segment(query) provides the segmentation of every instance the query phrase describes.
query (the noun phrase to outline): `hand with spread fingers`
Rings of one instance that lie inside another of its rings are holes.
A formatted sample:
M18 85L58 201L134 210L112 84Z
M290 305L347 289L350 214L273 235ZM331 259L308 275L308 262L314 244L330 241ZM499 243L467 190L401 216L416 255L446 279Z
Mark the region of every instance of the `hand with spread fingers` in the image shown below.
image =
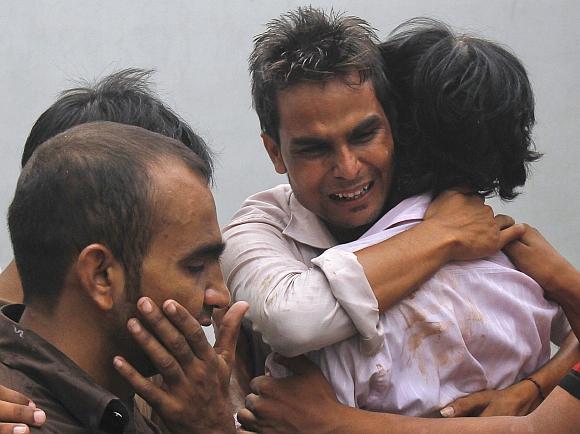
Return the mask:
M128 321L128 328L133 337L142 348L165 381L162 387L157 386L141 375L123 358L115 356L114 365L118 371L134 388L137 393L147 401L172 434L218 433L234 433L235 429L232 409L228 392L231 370L235 357L236 342L242 318L247 310L247 304L242 302L233 304L223 318L214 348L209 344L199 323L185 308L175 301L167 300L160 310L151 299L144 297L138 301L138 307L143 323L134 317Z
M45 412L37 408L27 397L20 393L0 385L0 434L25 434L30 432L29 426L41 426L46 420L46 416Z

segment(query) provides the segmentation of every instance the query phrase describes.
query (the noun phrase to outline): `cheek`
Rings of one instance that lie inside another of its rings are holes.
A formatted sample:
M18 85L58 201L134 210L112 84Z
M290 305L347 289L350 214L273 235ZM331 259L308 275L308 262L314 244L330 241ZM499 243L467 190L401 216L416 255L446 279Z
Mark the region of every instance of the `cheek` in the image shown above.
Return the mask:
M203 310L204 306L204 292L190 287L188 288L182 288L182 290L174 292L171 297L172 299L176 301L184 307L191 315L195 317Z
M308 162L297 162L288 173L289 180L294 192L299 195L310 198L319 196L323 188L327 171L325 169L321 164Z

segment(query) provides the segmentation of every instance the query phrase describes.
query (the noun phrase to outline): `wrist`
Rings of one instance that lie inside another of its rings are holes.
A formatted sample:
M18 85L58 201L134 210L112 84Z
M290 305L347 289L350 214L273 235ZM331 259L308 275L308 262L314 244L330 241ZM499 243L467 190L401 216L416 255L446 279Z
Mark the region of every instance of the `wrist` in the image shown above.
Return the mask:
M534 389L532 393L536 395L540 400L540 401L544 401L546 397L546 395L541 384L535 379L531 376L526 378L522 381L530 383L532 385L533 385Z
M457 235L457 231L449 227L439 223L436 219L429 219L414 228L423 231L426 235L427 239L432 243L432 255L443 265L455 259L455 255L461 246L461 241Z

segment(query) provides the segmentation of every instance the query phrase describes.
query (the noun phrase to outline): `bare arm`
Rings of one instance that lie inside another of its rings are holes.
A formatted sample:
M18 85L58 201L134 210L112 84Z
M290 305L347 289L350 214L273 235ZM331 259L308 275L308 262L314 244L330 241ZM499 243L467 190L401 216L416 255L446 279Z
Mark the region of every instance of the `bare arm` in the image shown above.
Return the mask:
M448 191L443 193L432 203L427 212L423 223L388 240L362 250L356 253L376 297L381 312L391 307L428 279L446 263L453 260L467 260L480 258L490 255L521 235L522 226L513 226L513 220L506 216L494 217L493 210L488 206L484 205L482 199L476 196L462 194L455 191Z
M536 229L526 225L524 233L520 239L509 244L504 250L518 269L527 274L539 283L547 294L545 295L561 305L577 337L580 336L580 272L553 248Z

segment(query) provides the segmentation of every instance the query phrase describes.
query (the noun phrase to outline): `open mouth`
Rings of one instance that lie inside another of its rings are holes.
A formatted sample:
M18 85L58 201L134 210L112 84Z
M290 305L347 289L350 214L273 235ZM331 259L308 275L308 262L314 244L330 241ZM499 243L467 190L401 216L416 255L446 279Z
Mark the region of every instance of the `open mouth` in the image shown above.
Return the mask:
M333 200L340 201L353 201L361 198L367 194L372 187L374 182L370 182L361 188L353 192L345 193L333 193L328 196Z

